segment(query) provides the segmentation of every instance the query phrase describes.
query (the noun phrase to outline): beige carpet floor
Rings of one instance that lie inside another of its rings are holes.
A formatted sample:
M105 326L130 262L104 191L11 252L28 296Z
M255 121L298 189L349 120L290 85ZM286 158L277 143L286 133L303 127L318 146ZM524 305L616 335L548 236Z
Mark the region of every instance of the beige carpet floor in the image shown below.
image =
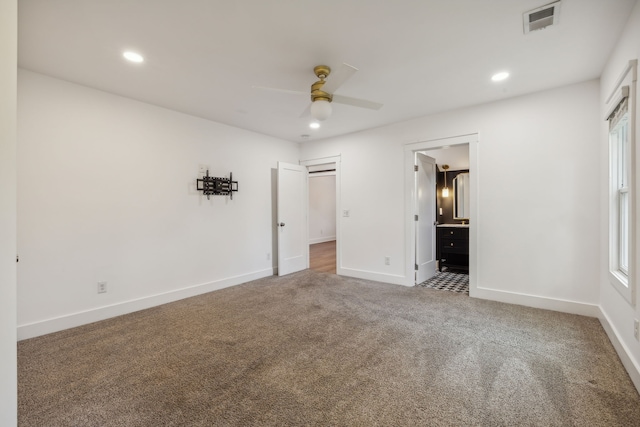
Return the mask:
M268 278L104 321L18 343L19 426L521 426L640 426L640 398L597 319L473 299L465 295L416 287L408 288L307 271L280 278Z

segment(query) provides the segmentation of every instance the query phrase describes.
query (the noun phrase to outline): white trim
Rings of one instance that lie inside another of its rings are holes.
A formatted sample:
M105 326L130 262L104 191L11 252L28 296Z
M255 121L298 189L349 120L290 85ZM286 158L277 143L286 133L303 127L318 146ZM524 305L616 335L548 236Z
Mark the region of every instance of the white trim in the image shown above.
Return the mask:
M188 287L163 293L101 307L22 325L18 325L18 341L79 326L138 311L206 293L274 275L274 268L269 268L263 270Z
M347 268L342 267L340 273L340 275L362 279L386 283L405 286L414 286L413 282L412 284L407 284L404 276L380 273L371 271Z
M329 176L335 176L337 172L333 171L329 171L331 172L325 172L313 173L309 172L309 178L315 178Z
M622 363L630 377L638 392L640 392L640 366L635 359L631 356L633 353L625 344L619 333L605 312L599 306L599 313L598 318L609 339L617 353Z
M629 71L637 67L638 59L633 59L635 60L630 60L618 79L614 85L611 93L608 97L604 103L608 105L613 97L617 92L618 88L619 88L626 77ZM605 119L606 120L608 119L608 115Z
M335 235L333 236L324 237L309 239L309 244L315 244L327 242L336 240L336 236Z
M341 161L341 154L335 154L337 155L303 160L298 161L300 165L311 166L324 164L337 163Z
M598 317L600 310L598 305L574 301L551 298L487 288L477 287L474 296L476 298L489 300L511 304L554 311L591 317Z
M413 165L414 165L415 152L455 145L469 144L470 203L469 238L469 283L470 297L474 296L478 278L477 272L478 258L477 244L479 211L478 196L479 189L478 158L478 151L479 133L470 134L411 143L404 146L405 190L405 286L414 286L415 250L415 229L414 225L415 199L415 185Z

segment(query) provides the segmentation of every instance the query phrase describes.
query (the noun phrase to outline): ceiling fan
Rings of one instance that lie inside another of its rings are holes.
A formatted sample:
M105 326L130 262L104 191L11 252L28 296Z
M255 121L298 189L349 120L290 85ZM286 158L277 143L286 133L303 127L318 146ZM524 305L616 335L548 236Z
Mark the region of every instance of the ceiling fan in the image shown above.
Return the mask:
M314 73L320 79L311 85L311 103L304 111L301 115L301 117L309 115L320 121L328 119L331 116L332 110L331 102L339 103L367 109L379 110L384 104L335 94L334 92L354 74L359 69L347 64L342 64L342 67L336 71L335 76L331 79L326 80L331 72L331 67L324 65L319 65L314 68ZM257 86L253 86L256 88L288 93L299 94L308 94L306 92Z

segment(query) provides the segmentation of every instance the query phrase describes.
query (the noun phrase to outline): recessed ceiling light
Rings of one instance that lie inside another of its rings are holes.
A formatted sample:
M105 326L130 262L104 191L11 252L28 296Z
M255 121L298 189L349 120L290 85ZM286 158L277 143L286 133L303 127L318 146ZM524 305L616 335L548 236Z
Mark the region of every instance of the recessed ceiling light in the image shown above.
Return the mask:
M128 60L135 63L141 63L145 60L144 59L141 55L135 52L129 51L127 51L123 53L123 57Z
M309 124L309 127L313 129L318 129L320 126L320 124L316 122L313 122Z
M491 79L492 81L497 82L507 79L509 77L509 73L507 72L500 72L495 74L491 77Z

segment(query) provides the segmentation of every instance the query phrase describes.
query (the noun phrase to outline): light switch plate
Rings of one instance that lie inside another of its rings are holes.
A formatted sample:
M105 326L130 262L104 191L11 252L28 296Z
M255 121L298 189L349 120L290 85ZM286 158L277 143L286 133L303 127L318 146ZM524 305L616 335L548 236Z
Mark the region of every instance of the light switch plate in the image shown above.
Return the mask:
M107 291L107 282L105 281L100 281L98 282L97 283L97 293L106 293Z

